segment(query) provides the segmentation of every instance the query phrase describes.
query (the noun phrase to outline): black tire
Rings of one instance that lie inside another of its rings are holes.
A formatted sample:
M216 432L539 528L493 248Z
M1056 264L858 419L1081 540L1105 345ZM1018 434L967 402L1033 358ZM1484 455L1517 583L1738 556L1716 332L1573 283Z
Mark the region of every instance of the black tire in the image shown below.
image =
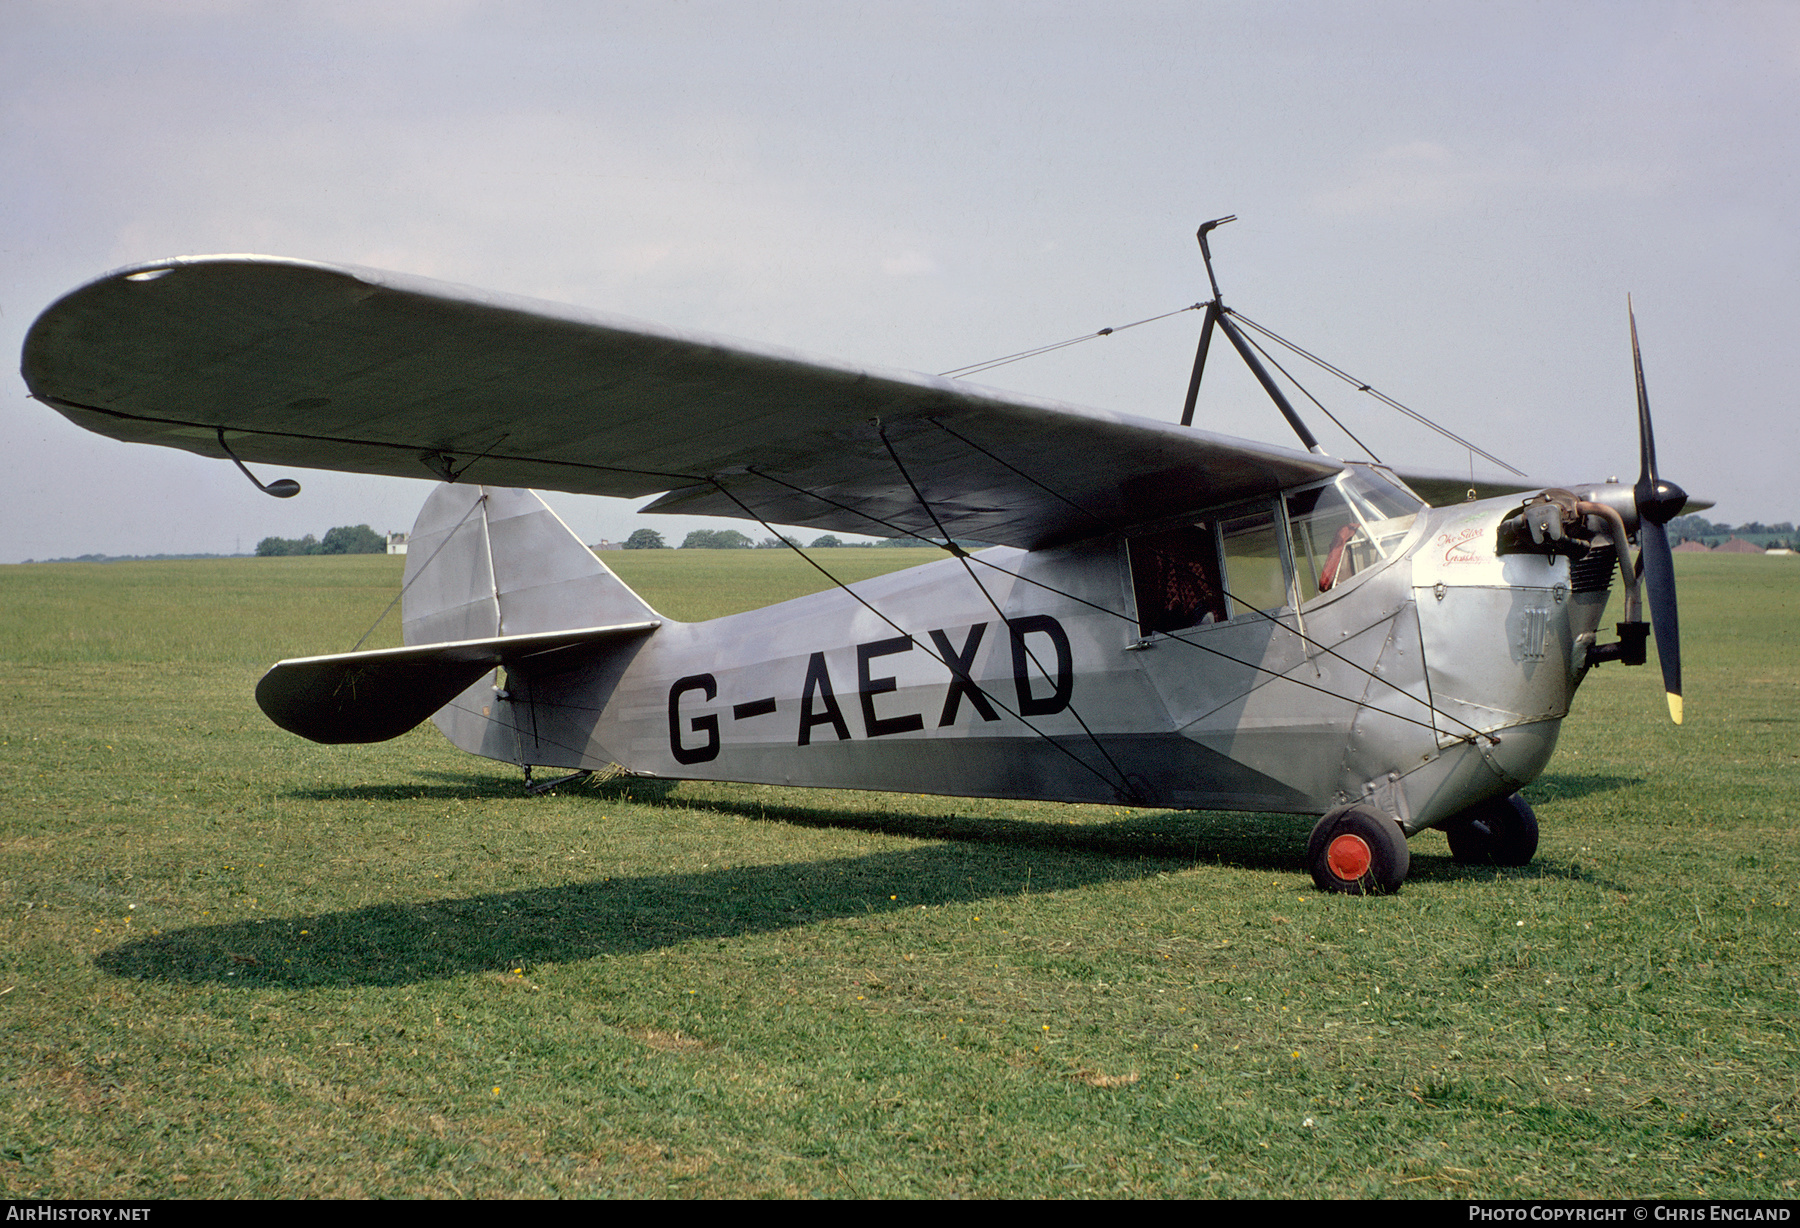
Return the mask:
M1516 793L1507 797L1492 799L1465 810L1443 825L1453 859L1464 864L1514 867L1528 865L1535 855L1539 840L1539 828L1532 808Z
M1359 803L1335 808L1319 820L1309 840L1308 864L1316 886L1323 891L1347 894L1383 894L1397 891L1405 880L1410 866L1410 851L1398 823L1371 805Z

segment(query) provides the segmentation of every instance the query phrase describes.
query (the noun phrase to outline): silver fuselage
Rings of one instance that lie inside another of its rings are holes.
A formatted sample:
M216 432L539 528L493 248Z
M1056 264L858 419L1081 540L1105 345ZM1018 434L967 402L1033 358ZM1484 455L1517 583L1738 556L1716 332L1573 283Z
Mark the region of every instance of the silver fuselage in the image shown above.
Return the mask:
M1430 826L1484 798L1512 793L1544 769L1580 675L1574 637L1598 622L1599 604L1571 601L1567 560L1536 555L1495 556L1495 528L1518 500L1498 499L1421 512L1391 556L1305 603L1146 637L1139 627L1125 543L1113 537L1033 553L997 547L707 623L666 622L630 651L562 672L496 677L439 714L437 723L462 748L505 761L578 769L609 766L660 777L1156 806L1316 813L1375 790L1411 831Z

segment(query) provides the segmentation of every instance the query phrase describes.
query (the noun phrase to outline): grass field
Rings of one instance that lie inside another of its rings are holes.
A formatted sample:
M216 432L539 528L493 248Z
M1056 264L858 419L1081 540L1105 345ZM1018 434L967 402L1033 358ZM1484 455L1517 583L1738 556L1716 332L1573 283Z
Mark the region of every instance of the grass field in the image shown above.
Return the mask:
M1669 726L1653 667L1591 676L1547 775L1528 791L1544 828L1538 860L1522 871L1457 867L1437 832L1415 839L1411 880L1389 899L1318 895L1301 865L1307 820L621 780L527 799L513 770L455 752L429 725L379 747L323 748L266 723L250 692L275 657L349 649L394 595L400 560L378 557L0 567L0 1192L9 1197L356 1196L897 1196L1794 1197L1800 1190L1800 908L1800 559L1680 556L1688 725ZM608 556L651 602L675 617L703 617L816 588L816 575L783 552L667 552ZM817 556L854 577L930 556L913 551L835 550ZM393 615L369 646L397 642Z

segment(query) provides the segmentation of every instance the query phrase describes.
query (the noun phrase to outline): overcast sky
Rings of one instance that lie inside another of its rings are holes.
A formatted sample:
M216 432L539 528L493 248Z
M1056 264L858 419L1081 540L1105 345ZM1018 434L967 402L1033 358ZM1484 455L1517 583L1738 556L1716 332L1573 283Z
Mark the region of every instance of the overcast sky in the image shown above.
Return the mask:
M0 22L0 341L14 357L34 316L60 294L118 265L185 253L262 252L395 269L885 366L937 372L1181 307L1207 296L1193 231L1207 217L1240 215L1212 241L1225 301L1544 480L1633 479L1637 465L1625 295L1636 303L1663 470L1731 522L1800 519L1792 387L1800 137L1800 4L1388 4L580 3L5 0ZM226 463L95 437L28 398L10 357L0 407L2 562L88 553L224 552L344 524L408 528L430 484L298 471L305 493L285 503L260 495ZM1177 418L1200 319L1191 313L981 376L984 383L1168 420ZM1307 381L1383 459L1466 471L1470 458L1348 389ZM1198 423L1212 429L1291 445L1286 426L1216 347ZM551 501L588 541L651 525L676 538L702 520L637 516L627 502L558 496ZM1315 412L1314 428L1334 452L1358 453Z

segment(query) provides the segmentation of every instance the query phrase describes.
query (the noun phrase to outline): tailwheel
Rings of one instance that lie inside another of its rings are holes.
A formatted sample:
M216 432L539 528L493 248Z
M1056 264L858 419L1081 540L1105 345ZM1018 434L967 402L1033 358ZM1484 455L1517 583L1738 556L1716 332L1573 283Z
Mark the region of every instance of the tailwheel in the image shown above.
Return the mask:
M1378 809L1364 802L1339 807L1325 814L1316 825L1309 841L1308 862L1315 884L1320 890L1348 894L1382 894L1397 891L1408 873L1410 862L1409 848L1398 823Z
M1531 807L1516 793L1507 797L1491 799L1459 813L1443 825L1454 861L1465 864L1507 866L1524 866L1535 856L1539 838L1538 824Z

